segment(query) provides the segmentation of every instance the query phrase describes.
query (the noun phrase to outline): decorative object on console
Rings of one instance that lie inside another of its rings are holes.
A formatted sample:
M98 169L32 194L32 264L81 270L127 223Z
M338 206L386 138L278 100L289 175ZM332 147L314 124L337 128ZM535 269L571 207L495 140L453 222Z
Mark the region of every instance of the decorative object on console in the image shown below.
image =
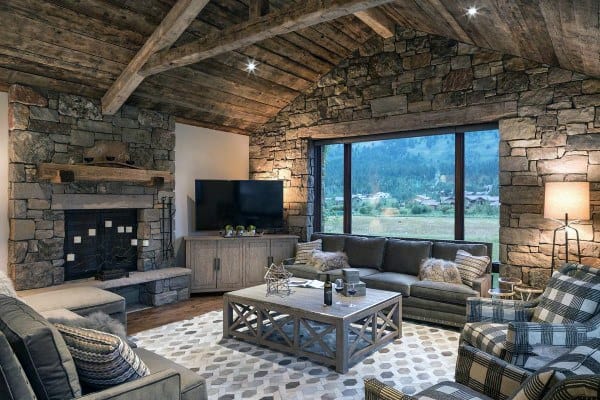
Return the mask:
M551 275L554 271L557 254L555 252L557 232L564 230L565 234L565 263L569 263L569 254L568 233L569 229L574 230L576 238L578 263L581 262L581 256L579 232L570 224L575 221L582 220L589 220L590 217L589 182L547 182L545 185L544 218L559 220L564 220L564 224L554 230L552 246Z
M245 231L245 227L242 225L237 225L235 229L236 229L236 234L237 236L241 236L243 235Z
M316 249L312 251L310 261L309 259L309 264L319 271L324 272L335 269L339 269L350 268L347 255L343 252L327 252Z
M462 279L456 264L451 261L441 259L427 258L421 263L419 277L422 280L462 284Z
M267 295L271 295L275 294L280 295L288 295L292 292L289 285L289 281L292 276L292 274L286 270L283 263L279 265L273 264L268 268L266 273L264 277L265 279L267 291Z

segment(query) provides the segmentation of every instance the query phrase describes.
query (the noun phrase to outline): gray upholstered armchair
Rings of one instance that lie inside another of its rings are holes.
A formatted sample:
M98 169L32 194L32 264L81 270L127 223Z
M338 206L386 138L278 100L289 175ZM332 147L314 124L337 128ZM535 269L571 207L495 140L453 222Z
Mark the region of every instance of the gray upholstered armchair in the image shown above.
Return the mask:
M534 301L528 302L524 301L471 298L467 301L467 321L461 334L461 343L467 343L513 364L534 370L549 359L567 351L591 338L600 336L600 270L579 264L567 264L552 276L543 295Z

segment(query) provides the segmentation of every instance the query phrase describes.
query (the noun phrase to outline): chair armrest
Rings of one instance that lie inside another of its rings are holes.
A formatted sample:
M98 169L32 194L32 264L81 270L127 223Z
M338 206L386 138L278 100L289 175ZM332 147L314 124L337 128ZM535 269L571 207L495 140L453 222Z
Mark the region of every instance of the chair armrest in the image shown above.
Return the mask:
M521 385L531 374L529 371L510 364L503 360L471 346L465 345L459 346L455 374L455 381L485 395L495 399L500 398L507 398L518 389Z
M412 396L407 395L391 387L384 384L376 379L368 379L364 381L365 389L365 400L416 400L416 398Z
M537 304L537 300L531 301L505 300L475 297L471 297L467 299L467 322L481 322L504 323L514 321L529 321L533 314L534 308Z
M541 345L561 346L571 348L582 344L593 336L589 336L594 330L599 329L597 325L586 323L553 324L533 322L509 322L505 346L507 351L513 354L522 354L531 352L532 346Z
M596 399L600 397L600 375L596 374L588 374L569 377L552 387L550 391L546 394L544 398L553 399L571 400L580 399Z
M480 277L473 280L473 282L472 289L478 292L480 297L484 298L489 297L488 291L491 287L492 280L491 279L491 274L484 274L484 275Z
M125 383L97 392L91 393L77 399L80 400L126 400L134 398L148 400L180 400L180 374L171 369L167 369L130 382Z

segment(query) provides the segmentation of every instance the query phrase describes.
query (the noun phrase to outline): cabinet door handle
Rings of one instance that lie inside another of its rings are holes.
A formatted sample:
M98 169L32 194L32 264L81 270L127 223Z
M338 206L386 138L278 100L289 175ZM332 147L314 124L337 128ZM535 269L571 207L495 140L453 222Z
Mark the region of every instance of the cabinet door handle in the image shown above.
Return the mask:
M219 271L220 269L220 258L215 258L214 261L214 270Z
M267 267L269 267L272 263L273 265L274 258L273 260L273 256L268 256L267 261Z

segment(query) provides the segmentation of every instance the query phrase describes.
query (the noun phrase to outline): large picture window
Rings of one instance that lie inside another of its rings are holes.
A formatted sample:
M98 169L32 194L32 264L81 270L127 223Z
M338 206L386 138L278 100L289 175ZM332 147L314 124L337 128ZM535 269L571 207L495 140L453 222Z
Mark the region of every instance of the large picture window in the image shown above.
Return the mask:
M494 244L494 260L498 260L499 238L499 133L496 125L486 127L449 129L444 131L390 135L357 139L343 143L317 142L318 177L316 229L326 232L394 236L408 238L459 239L490 242Z

